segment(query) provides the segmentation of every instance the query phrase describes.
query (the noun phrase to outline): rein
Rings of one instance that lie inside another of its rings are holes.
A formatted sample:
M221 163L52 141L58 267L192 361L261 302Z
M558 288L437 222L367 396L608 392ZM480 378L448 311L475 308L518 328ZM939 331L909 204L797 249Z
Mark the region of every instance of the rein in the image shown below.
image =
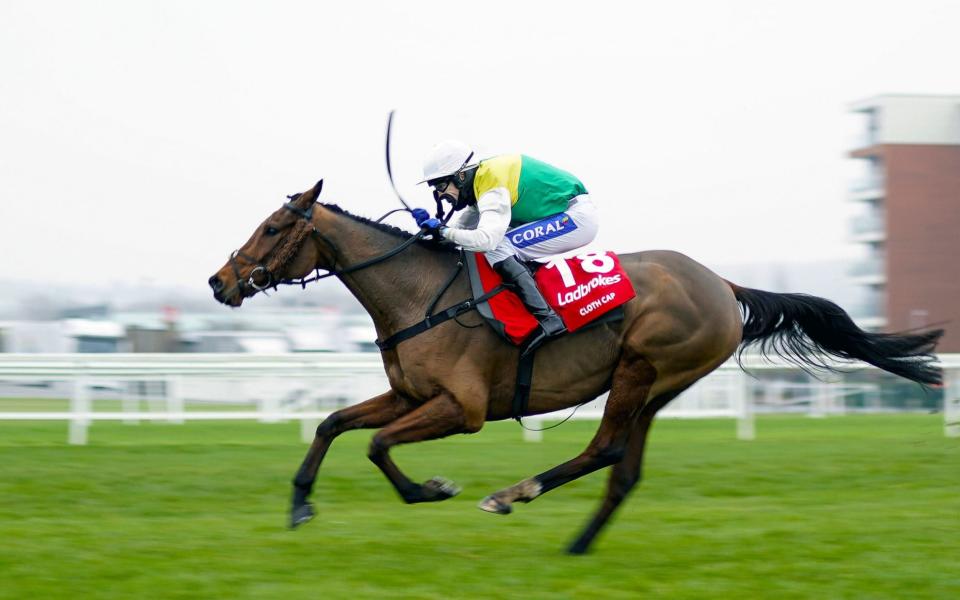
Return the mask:
M317 270L317 275L309 278L293 279L279 279L273 287L276 289L276 285L300 285L302 289L309 283L329 277L358 271L387 260L400 253L416 242L421 240L429 231L425 229L421 229L418 233L406 240L398 246L381 255L340 270L335 270L322 274ZM306 211L293 206L291 201L283 206L309 222L312 228L311 236L322 241L333 251L335 267L339 252L332 242L320 233L312 223L312 213L313 207ZM410 211L406 208L399 208L388 212L374 222L379 223L389 215L402 211ZM454 213L450 213L443 222L444 226Z
M244 285L248 285L255 290L264 292L268 289L276 290L279 285L300 285L302 289L309 283L333 276L349 273L363 269L393 257L424 237L428 231L422 230L398 246L381 255L339 270L331 270L321 275L319 267L316 275L309 278L291 279L282 279L276 278L271 270L263 263L237 250L231 254L229 262L242 292ZM334 266L338 263L339 252L333 243L328 240L312 223L313 211L313 206L306 210L300 208L293 204L298 196L292 196L290 202L285 203L282 207L308 222L311 227L310 236L323 242L332 250ZM255 266L246 280L241 277L236 262L237 257L241 258ZM400 211L408 211L405 207L388 212L375 221L379 223L388 216ZM267 278L266 283L257 283L256 279L257 273L264 273Z
M263 263L237 250L231 254L229 262L235 274L241 294L244 290L244 285L265 293L268 288L276 290L279 285L298 285L305 288L308 283L361 270L385 261L399 254L428 234L428 229L422 229L418 233L406 240L398 246L378 256L338 270L330 270L326 273L321 273L318 267L316 275L308 278L292 279L277 279L271 270ZM464 255L462 250L454 270L429 304L423 320L398 332L384 340L374 341L381 351L393 348L402 341L413 337L444 322L476 309L477 305L488 300L506 288L499 286L475 300L471 297L437 313L432 313L441 297L453 283L464 267ZM283 207L307 222L311 227L310 236L323 242L329 247L333 255L333 267L337 265L339 253L335 245L320 232L312 222L313 206L305 211L292 203L298 196L293 196ZM237 256L255 266L246 280L241 278L236 260ZM390 211L376 220L377 224L392 213L409 210L402 208ZM257 273L264 273L267 278L265 283L257 283L256 278ZM452 211L443 220L444 225L453 215Z

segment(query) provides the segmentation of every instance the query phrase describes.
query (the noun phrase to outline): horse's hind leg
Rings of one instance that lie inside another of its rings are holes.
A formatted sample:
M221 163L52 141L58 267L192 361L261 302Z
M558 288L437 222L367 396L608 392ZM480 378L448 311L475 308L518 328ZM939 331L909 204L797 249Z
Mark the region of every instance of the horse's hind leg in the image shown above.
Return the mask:
M294 488L291 512L291 527L295 527L313 518L313 509L307 499L311 492L321 463L334 438L342 433L353 429L382 427L410 411L414 406L391 390L385 393L350 407L334 412L318 426L315 437L293 481Z
M656 397L644 407L632 430L623 459L611 468L606 495L600 507L587 526L573 543L567 548L570 554L582 554L586 552L593 540L632 489L641 480L644 449L649 430L656 412L681 392L670 392Z
M624 356L614 372L613 381L599 429L585 451L575 458L547 471L488 496L478 505L482 510L503 514L511 513L513 501L527 502L555 488L599 469L619 462L624 457L632 427L638 417L656 376L656 371L652 365L640 356L628 359Z

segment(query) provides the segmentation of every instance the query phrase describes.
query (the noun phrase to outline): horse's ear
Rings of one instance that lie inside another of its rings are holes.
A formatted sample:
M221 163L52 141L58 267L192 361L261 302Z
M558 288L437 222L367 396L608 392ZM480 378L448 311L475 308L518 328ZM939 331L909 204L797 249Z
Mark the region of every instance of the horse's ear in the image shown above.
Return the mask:
M315 185L312 191L313 191L312 198L312 202L316 202L321 192L323 185L323 179L320 179Z

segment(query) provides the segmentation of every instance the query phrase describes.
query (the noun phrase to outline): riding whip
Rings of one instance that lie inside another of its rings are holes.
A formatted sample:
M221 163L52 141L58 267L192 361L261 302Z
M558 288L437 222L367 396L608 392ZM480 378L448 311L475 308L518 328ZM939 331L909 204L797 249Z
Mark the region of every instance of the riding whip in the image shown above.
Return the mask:
M391 110L389 113L386 136L386 164L389 180L394 191L400 201L408 211L412 210L406 201L402 197L395 183L392 175L390 146L392 125L395 110Z

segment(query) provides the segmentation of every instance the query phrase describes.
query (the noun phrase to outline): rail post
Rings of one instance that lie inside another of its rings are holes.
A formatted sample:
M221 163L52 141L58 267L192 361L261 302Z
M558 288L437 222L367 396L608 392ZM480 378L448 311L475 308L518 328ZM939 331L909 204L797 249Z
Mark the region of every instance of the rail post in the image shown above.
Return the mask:
M811 400L810 410L807 416L815 418L823 418L827 416L831 401L831 395L826 383L819 380L813 389L813 396Z
M743 371L738 370L731 373L731 379L729 391L732 395L732 401L737 417L737 439L747 441L754 440L756 436L751 384L749 378Z
M543 431L541 430L543 426L543 422L538 416L533 416L531 417L526 417L524 425L528 427L523 429L523 437L524 441L533 442L540 442L543 438Z
M91 403L89 386L88 382L85 378L79 377L74 382L70 403L71 415L71 419L69 423L68 443L72 445L86 445L88 438L88 429L90 422L87 414L91 411Z
M945 377L944 394L944 432L947 437L960 437L960 369L947 370L949 376Z
M311 443L315 437L316 433L316 430L320 423L320 419L314 419L300 418L300 428L301 440L306 443ZM312 398L307 405L302 408L316 411L320 409L318 398Z
M184 419L180 416L173 415L182 415L185 409L185 404L182 389L182 378L177 375L172 375L167 377L165 385L167 411L171 416L168 422L176 424L184 424Z

